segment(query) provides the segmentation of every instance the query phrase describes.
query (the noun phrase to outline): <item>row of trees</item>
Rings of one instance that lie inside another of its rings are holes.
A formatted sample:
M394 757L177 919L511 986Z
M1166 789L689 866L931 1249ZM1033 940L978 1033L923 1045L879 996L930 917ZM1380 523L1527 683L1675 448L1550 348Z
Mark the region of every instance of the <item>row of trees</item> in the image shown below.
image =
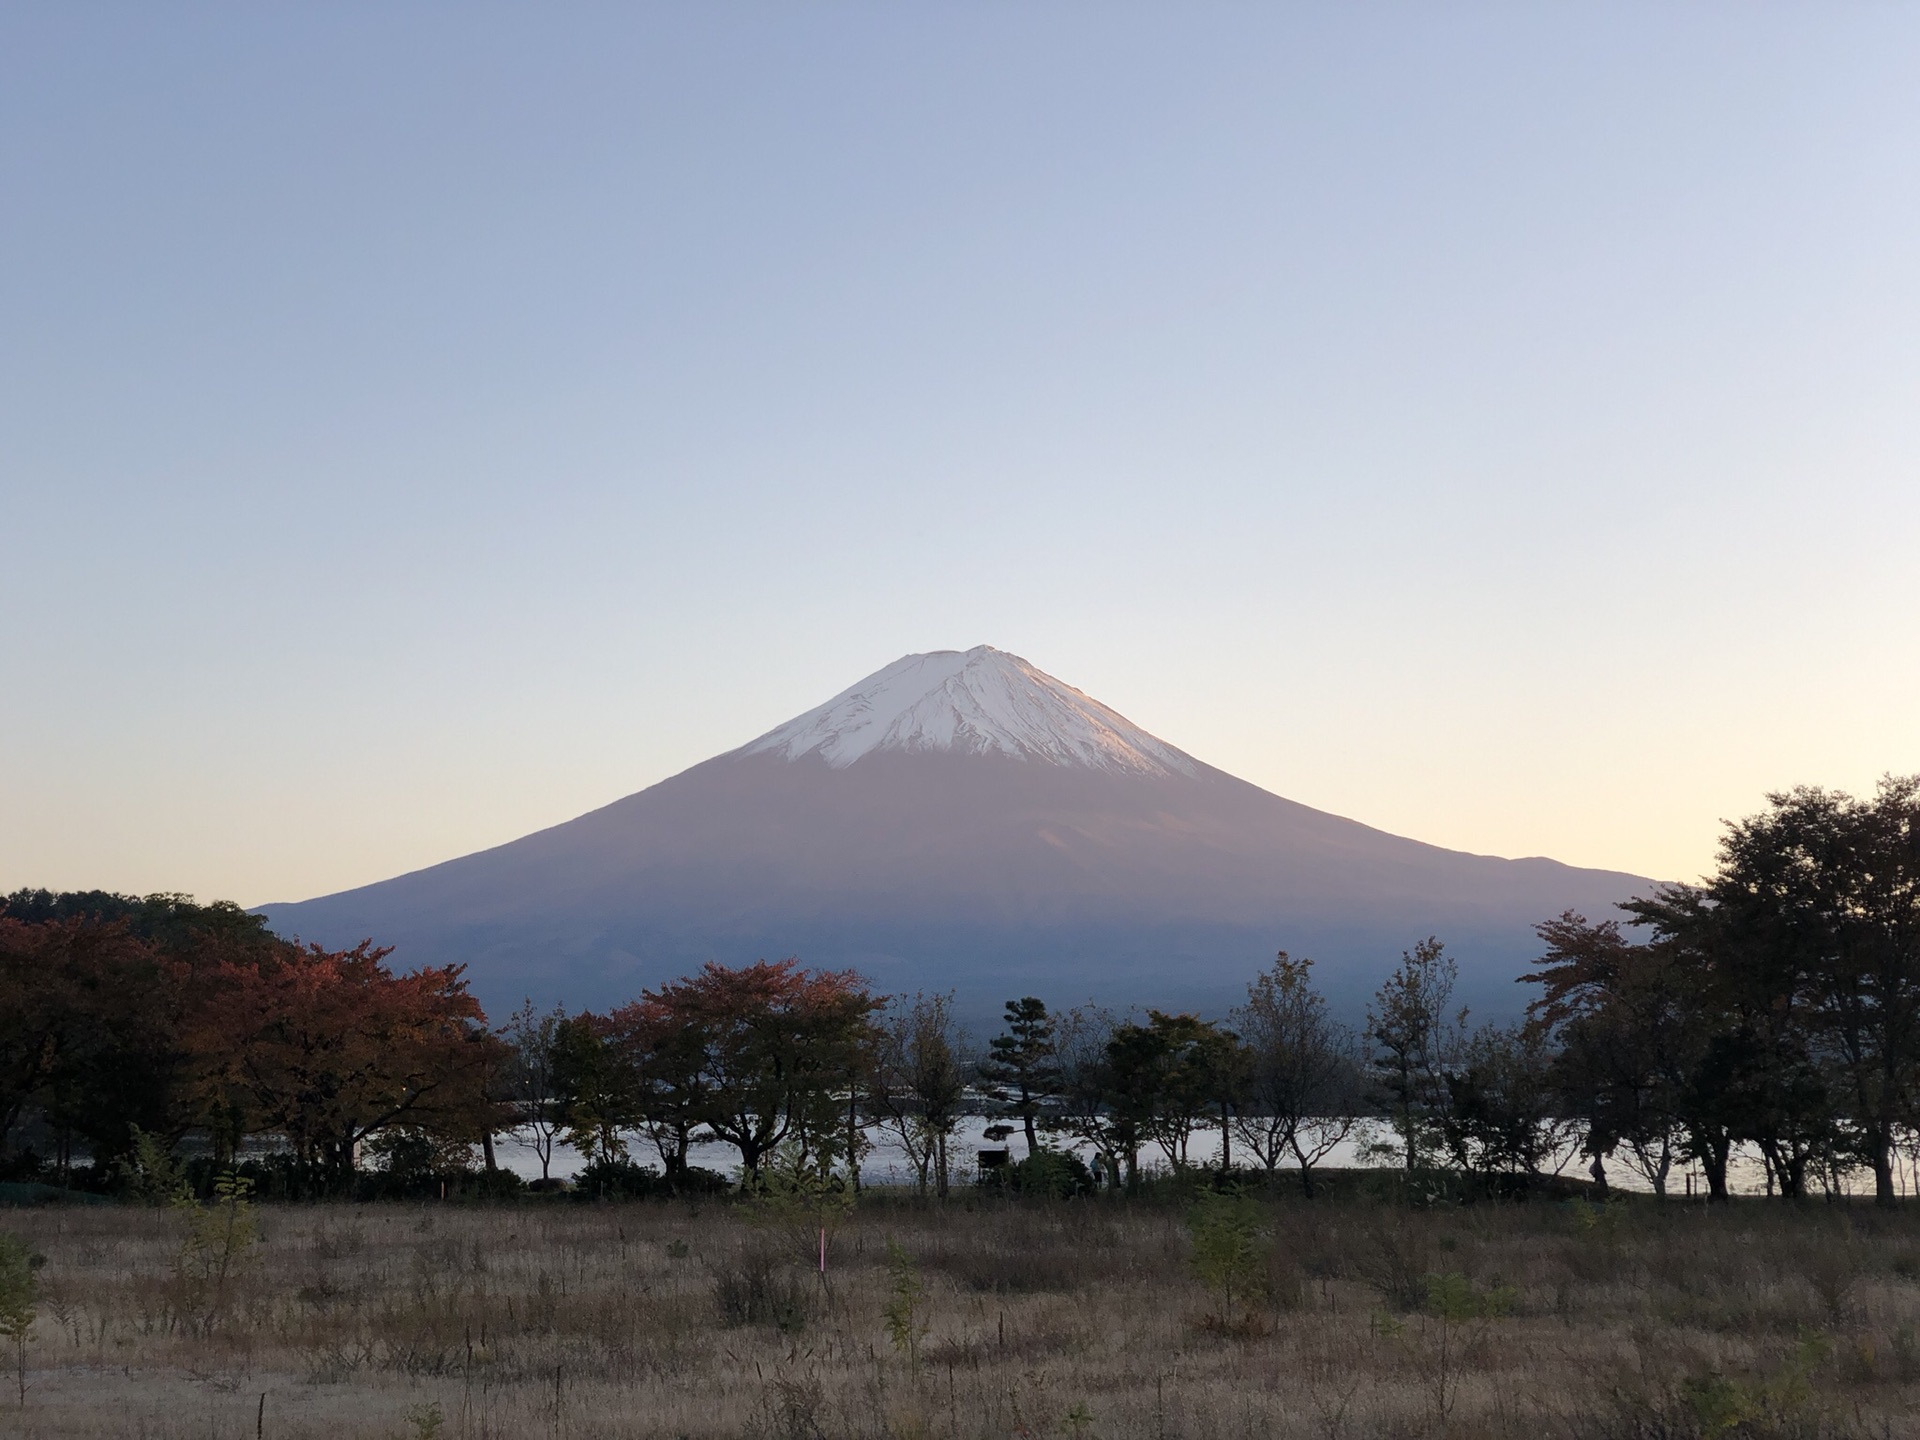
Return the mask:
M1545 947L1526 1021L1473 1028L1453 1002L1456 966L1435 938L1406 952L1356 1028L1338 1022L1313 984L1311 961L1282 954L1223 1020L1159 1012L1121 1017L1093 1006L1054 1013L1035 997L1008 1002L1002 1030L976 1053L943 995L880 999L852 972L807 971L795 961L704 969L605 1014L522 1011L492 1030L453 966L395 974L371 945L336 952L286 943L232 905L197 906L182 897L14 894L0 913L0 1157L15 1151L30 1122L64 1172L78 1149L109 1169L148 1135L170 1147L197 1130L224 1160L249 1136L276 1135L323 1184L349 1181L365 1146L491 1153L494 1134L517 1130L547 1164L567 1144L603 1167L630 1166L629 1145L650 1144L670 1185L691 1181L690 1148L704 1140L732 1145L750 1182L773 1161L799 1174L853 1176L873 1126L896 1136L922 1189L946 1193L954 1168L950 1145L964 1114L985 1108L1023 1135L1029 1161L1060 1139L1092 1152L1096 1177L1119 1188L1138 1184L1144 1153L1190 1169L1200 1132L1217 1130L1219 1162L1312 1172L1371 1115L1389 1121L1393 1154L1408 1169L1537 1175L1577 1154L1629 1164L1662 1194L1675 1164L1697 1165L1720 1197L1734 1145L1754 1145L1778 1194L1794 1196L1856 1164L1871 1169L1880 1199L1893 1199L1895 1150L1920 1129L1920 779L1888 780L1865 801L1810 789L1772 797L1767 812L1730 827L1714 877L1626 902L1624 923L1566 915L1539 928Z
M874 1128L896 1140L923 1191L946 1194L953 1174L952 1139L965 1115L984 1109L1024 1131L1028 1158L1057 1136L1094 1146L1102 1174L1118 1187L1138 1184L1142 1149L1156 1145L1175 1168L1188 1168L1192 1138L1204 1127L1221 1126L1230 1158L1235 1137L1268 1169L1292 1159L1309 1168L1350 1132L1360 1111L1355 1037L1332 1022L1309 981L1311 964L1284 956L1252 988L1237 1028L1155 1011L1136 1021L1091 1006L1055 1015L1034 996L1007 1003L1004 1029L978 1053L955 1021L951 997L919 995L882 1004L852 975L803 971L790 961L731 970L715 965L607 1015L522 1011L506 1026L519 1122L546 1170L560 1144L607 1165L626 1160L629 1135L650 1141L670 1182L687 1175L689 1146L699 1138L731 1144L750 1178L778 1151L788 1168L853 1173Z
M1008 1003L1003 1031L973 1057L942 999L922 998L875 1013L871 1041L849 1040L849 1065L834 1094L897 1132L923 1183L945 1188L947 1140L968 1100L968 1080L1024 1132L1030 1154L1051 1134L1088 1146L1110 1184L1137 1184L1142 1153L1156 1150L1172 1169L1188 1168L1196 1134L1217 1127L1220 1162L1297 1167L1311 1192L1313 1169L1372 1115L1388 1121L1394 1155L1405 1168L1533 1177L1584 1154L1603 1185L1606 1161L1626 1164L1663 1195L1676 1166L1698 1166L1710 1196L1724 1199L1733 1147L1752 1145L1775 1193L1792 1199L1857 1167L1871 1172L1877 1200L1893 1202L1897 1153L1920 1135L1920 778L1888 778L1866 799L1809 788L1771 796L1766 811L1729 827L1715 873L1698 886L1671 886L1623 903L1624 922L1565 915L1539 927L1545 955L1523 982L1539 987L1522 1023L1473 1026L1452 1000L1458 971L1437 938L1414 947L1374 996L1362 1028L1339 1024L1312 983L1311 962L1281 954L1224 1022L1158 1012L1123 1019L1093 1007L1052 1014L1033 997Z
M1043 1148L1043 1132L1093 1143L1115 1184L1136 1182L1142 1146L1157 1144L1174 1165L1186 1166L1190 1137L1215 1116L1262 1164L1313 1163L1349 1128L1356 1101L1352 1039L1328 1020L1304 961L1282 960L1254 986L1236 1031L1183 1014L1124 1021L1093 1008L1053 1015L1033 997L1009 1003L1007 1028L976 1056L954 1018L951 997L922 995L883 1003L854 974L805 970L792 960L733 969L713 965L606 1014L522 1011L492 1030L454 966L395 973L377 947L335 951L283 942L233 905L198 906L184 897L18 892L0 913L0 1158L20 1170L35 1139L51 1145L51 1169L69 1179L83 1154L98 1181L133 1162L144 1138L170 1150L197 1133L226 1166L250 1137L276 1136L313 1186L343 1188L371 1150L449 1153L480 1149L493 1169L492 1138L505 1130L525 1135L546 1169L561 1144L606 1167L627 1164L632 1140L652 1145L669 1185L688 1181L690 1148L701 1140L731 1144L751 1179L778 1153L785 1165L820 1175L855 1172L873 1126L896 1136L922 1188L946 1193L954 1170L950 1141L965 1113L985 1103L1024 1127L1029 1155Z

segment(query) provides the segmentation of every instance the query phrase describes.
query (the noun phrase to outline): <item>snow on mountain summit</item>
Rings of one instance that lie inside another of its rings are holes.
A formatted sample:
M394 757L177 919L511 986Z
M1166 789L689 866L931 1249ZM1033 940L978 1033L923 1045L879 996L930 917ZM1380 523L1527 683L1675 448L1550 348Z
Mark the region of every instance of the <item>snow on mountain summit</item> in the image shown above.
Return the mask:
M826 702L746 745L741 753L773 753L792 760L815 752L836 768L843 768L874 751L889 750L1000 754L1052 763L1157 775L1197 773L1197 761L1129 722L1113 710L1017 657L987 645L964 651L940 651L905 656Z

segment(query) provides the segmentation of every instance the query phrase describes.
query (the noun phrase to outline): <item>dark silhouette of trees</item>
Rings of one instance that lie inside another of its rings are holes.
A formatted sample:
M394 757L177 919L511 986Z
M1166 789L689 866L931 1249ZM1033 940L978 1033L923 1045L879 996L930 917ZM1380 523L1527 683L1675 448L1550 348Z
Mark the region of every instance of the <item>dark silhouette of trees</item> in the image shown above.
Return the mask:
M613 1035L609 1019L588 1011L558 1020L554 1036L554 1060L559 1095L558 1114L564 1126L565 1143L592 1164L610 1165L627 1159L625 1133L639 1121L638 1078Z
M1677 1156L1699 1164L1713 1199L1726 1199L1728 1158L1737 1142L1755 1146L1775 1193L1793 1199L1852 1162L1871 1170L1879 1203L1894 1202L1894 1148L1920 1123L1920 778L1887 778L1868 800L1807 788L1771 795L1766 811L1729 826L1717 871L1699 886L1669 886L1621 905L1644 941L1629 941L1620 925L1568 915L1539 927L1548 952L1530 980L1543 987L1530 1012L1558 1046L1552 1069L1564 1106L1588 1126L1585 1147L1596 1158L1620 1151L1664 1194L1669 1166Z
M1920 777L1886 778L1868 800L1807 787L1769 797L1769 810L1733 825L1723 843L1719 873L1704 887L1724 954L1737 966L1734 978L1756 980L1767 1007L1750 1027L1770 1086L1755 1099L1789 1117L1829 1102L1835 1111L1831 1139L1839 1151L1872 1169L1878 1202L1894 1203L1892 1152L1920 1097ZM1786 1153L1788 1168L1816 1152L1825 1136L1788 1131L1768 1137Z
M1457 1169L1486 1178L1503 1175L1539 1178L1549 1160L1561 1155L1574 1127L1566 1119L1553 1083L1548 1034L1538 1025L1484 1025L1467 1037L1446 1074L1447 1096L1435 1129L1446 1152Z
M1548 949L1537 970L1521 980L1541 985L1543 994L1528 1007L1534 1024L1545 1029L1558 1045L1551 1076L1565 1111L1586 1123L1583 1151L1598 1163L1624 1147L1629 1163L1663 1196L1674 1160L1692 1158L1704 1135L1694 1103L1700 1093L1697 1078L1712 1036L1712 1011L1702 1003L1701 974L1683 962L1672 945L1630 942L1616 920L1593 924L1570 912L1537 928Z

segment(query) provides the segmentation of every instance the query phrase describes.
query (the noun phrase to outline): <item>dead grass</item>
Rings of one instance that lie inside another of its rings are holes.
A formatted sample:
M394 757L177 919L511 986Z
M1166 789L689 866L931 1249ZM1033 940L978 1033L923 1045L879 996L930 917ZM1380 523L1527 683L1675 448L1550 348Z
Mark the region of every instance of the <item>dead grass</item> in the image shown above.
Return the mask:
M1920 1217L1835 1206L1493 1206L1423 1213L1352 1202L1276 1206L1270 1304L1234 1324L1208 1323L1209 1299L1189 1277L1178 1211L1086 1201L1037 1206L959 1201L943 1210L887 1201L865 1206L835 1237L827 1284L723 1204L590 1206L558 1201L510 1206L388 1205L268 1208L256 1262L240 1271L217 1315L175 1273L180 1220L166 1211L109 1207L0 1212L0 1222L47 1256L24 1408L0 1396L0 1433L36 1437L482 1437L864 1437L1370 1437L1863 1437L1920 1434ZM913 1367L887 1344L887 1236L918 1260L932 1325ZM1429 1312L1425 1277L1450 1273L1515 1290L1510 1314L1457 1323Z

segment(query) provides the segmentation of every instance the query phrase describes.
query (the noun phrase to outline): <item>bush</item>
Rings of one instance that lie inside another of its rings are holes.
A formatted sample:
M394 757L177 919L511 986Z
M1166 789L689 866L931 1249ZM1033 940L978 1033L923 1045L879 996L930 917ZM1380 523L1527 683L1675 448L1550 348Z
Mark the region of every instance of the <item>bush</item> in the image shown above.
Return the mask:
M1220 1323L1231 1327L1235 1300L1248 1303L1265 1297L1270 1278L1269 1269L1272 1245L1259 1204L1245 1195L1210 1191L1199 1194L1185 1221L1193 1244L1190 1262L1195 1277L1221 1300Z
M984 1188L1002 1190L1036 1198L1059 1199L1096 1193L1097 1185L1091 1170L1079 1156L1069 1151L1040 1149L1016 1163L984 1171L979 1182Z
M716 1171L698 1166L688 1166L677 1179L671 1182L671 1187L675 1193L682 1195L723 1195L732 1189L732 1183L727 1176Z
M623 1158L598 1158L589 1163L575 1178L572 1193L578 1198L600 1200L663 1198L672 1194L672 1189L654 1167L642 1165Z

